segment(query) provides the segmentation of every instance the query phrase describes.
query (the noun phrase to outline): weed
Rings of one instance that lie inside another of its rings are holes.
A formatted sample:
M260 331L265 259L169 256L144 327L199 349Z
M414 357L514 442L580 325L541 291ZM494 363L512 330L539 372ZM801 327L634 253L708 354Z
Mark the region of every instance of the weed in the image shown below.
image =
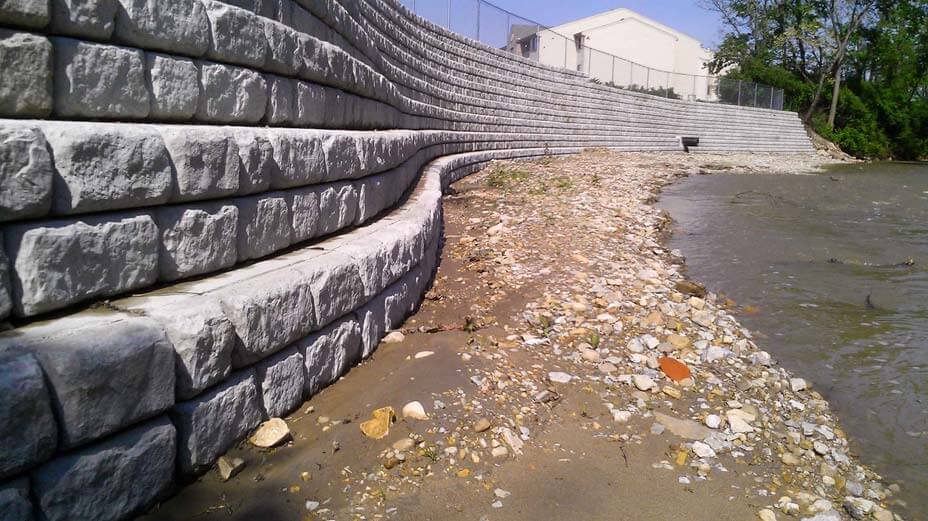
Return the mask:
M488 175L487 180L487 184L493 188L506 188L524 181L530 176L527 172L502 165L499 165L494 167Z

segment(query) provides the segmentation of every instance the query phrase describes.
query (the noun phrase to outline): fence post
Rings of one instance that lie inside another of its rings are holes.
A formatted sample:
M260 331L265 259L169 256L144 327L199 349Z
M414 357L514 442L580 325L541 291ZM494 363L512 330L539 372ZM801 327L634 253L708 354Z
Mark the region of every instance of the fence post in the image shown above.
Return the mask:
M774 96L775 90L771 85L770 90L770 109L773 109L774 103Z
M648 67L646 67L646 83L645 88L649 90L650 88L650 68Z
M737 105L741 107L741 96L742 80L738 80L738 90Z
M452 0L448 0L447 5L448 5L447 26L448 30L451 31L452 29L451 21L452 17Z
M481 6L482 2L483 1L479 0L477 2L477 17L476 38L479 42L480 40L480 28Z
M758 84L755 83L754 96L753 107L756 107L757 105L757 100Z
M613 54L612 63L611 81L615 86L615 64L616 58Z
M668 70L667 75L667 82L665 85L665 93L667 98L670 98L669 92L670 88L670 80L671 74Z

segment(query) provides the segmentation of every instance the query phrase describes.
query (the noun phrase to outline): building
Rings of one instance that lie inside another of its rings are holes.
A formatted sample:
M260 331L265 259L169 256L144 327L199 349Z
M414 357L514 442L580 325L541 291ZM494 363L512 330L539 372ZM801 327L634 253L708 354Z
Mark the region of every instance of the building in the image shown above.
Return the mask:
M506 50L549 65L565 67L581 71L605 83L649 89L665 89L669 87L682 97L692 99L706 99L710 91L706 65L713 57L713 53L693 37L625 8L619 8L551 28L541 28L535 25L512 25Z

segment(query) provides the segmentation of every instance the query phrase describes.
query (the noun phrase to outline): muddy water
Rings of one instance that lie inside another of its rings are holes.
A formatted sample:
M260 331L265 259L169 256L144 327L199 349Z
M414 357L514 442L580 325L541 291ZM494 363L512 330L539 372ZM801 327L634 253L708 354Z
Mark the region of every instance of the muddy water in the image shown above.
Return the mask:
M737 301L743 323L760 334L759 342L785 366L809 380L833 405L863 461L892 481L901 482L910 518L928 519L928 165L886 164L842 166L817 175L718 175L690 177L666 189L660 203L676 220L670 245L686 255L690 276Z

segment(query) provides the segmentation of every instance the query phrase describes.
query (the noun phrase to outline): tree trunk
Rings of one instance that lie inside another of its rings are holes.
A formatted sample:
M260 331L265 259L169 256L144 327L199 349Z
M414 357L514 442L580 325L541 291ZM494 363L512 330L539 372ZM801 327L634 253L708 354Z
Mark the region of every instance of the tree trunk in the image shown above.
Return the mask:
M824 71L823 71L820 76L813 98L807 110L802 119L807 124L811 124L811 118L819 102L824 87L824 83L826 75Z
M833 130L834 127L835 117L838 104L841 80L841 74L839 70L835 75L831 104L828 119L828 127Z

